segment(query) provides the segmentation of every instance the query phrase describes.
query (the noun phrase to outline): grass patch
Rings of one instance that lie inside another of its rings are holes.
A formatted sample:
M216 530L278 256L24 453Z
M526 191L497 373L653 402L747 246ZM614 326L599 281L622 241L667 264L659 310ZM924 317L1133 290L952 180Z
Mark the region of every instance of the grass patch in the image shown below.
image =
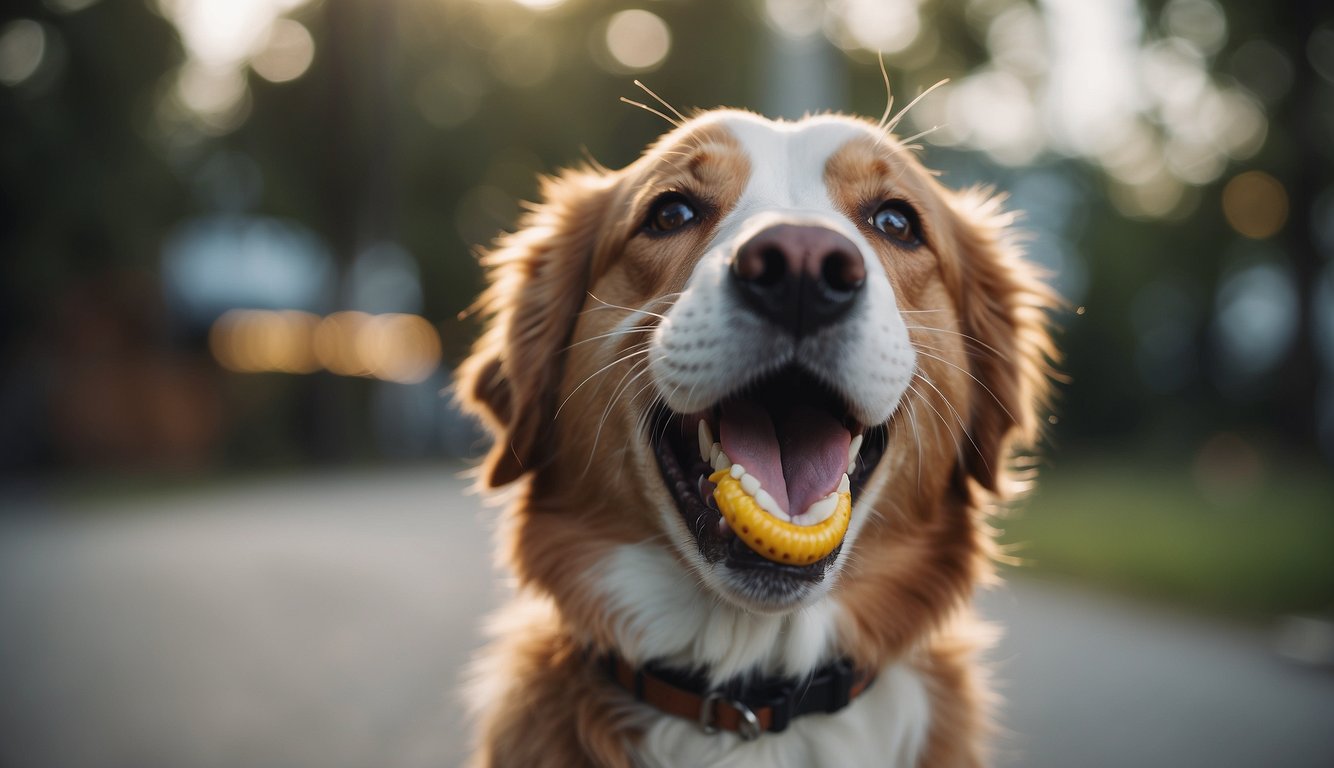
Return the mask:
M1140 595L1236 616L1255 618L1293 612L1327 612L1334 608L1334 481L1325 469L1287 467L1247 483L1234 483L1226 476L1201 484L1190 469L1111 461L1050 469L1043 474L1037 492L1023 507L998 523L1008 553L1026 560L1026 571L1066 576Z

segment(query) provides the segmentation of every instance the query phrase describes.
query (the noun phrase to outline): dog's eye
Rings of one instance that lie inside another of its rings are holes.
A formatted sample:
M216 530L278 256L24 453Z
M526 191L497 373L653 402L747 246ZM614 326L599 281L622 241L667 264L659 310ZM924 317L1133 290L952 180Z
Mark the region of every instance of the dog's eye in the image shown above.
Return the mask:
M669 193L656 200L649 212L646 223L646 227L655 232L665 233L676 230L684 226L697 217L697 213L695 209L686 198L678 193Z
M870 217L869 224L889 237L906 244L916 244L920 239L920 235L916 211L904 200L890 200L881 204Z

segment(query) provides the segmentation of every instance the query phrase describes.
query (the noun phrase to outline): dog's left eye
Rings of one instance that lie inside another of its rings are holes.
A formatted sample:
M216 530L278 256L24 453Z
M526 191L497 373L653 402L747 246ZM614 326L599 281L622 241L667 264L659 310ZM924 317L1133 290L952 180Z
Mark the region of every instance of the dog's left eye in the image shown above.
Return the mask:
M697 211L685 197L678 193L668 193L655 201L649 212L646 223L646 228L655 232L664 233L676 230L686 225L697 217Z
M904 200L890 200L881 204L870 217L869 223L878 230L893 239L906 244L915 244L920 241L920 235L916 211Z

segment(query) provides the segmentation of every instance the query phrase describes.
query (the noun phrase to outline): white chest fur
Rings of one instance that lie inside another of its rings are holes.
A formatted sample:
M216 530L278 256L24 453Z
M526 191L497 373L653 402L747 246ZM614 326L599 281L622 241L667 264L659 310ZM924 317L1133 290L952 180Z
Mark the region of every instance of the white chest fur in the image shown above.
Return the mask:
M620 546L597 580L609 602L621 655L634 662L662 658L683 666L707 666L718 681L755 667L774 674L805 674L826 660L835 635L839 606L829 597L786 617L743 612L704 591L669 553L653 544ZM783 767L914 766L926 739L930 713L928 695L919 674L901 663L882 670L872 688L836 715L810 715L795 719L786 732L746 742L731 733L703 734L695 723L667 715L653 716L635 760L641 765L668 768L687 766Z

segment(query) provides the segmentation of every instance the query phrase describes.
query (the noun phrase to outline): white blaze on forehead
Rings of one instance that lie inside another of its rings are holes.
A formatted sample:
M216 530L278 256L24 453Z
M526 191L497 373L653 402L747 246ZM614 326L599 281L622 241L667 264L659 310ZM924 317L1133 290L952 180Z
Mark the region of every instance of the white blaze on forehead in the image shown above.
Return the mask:
M810 118L796 123L776 122L744 113L727 113L718 120L736 139L749 159L750 173L744 192L721 225L718 241L726 239L734 228L760 213L790 222L803 220L835 228L864 249L867 245L859 233L836 207L825 180L827 163L837 151L853 139L873 137L868 127L852 121L831 117Z

